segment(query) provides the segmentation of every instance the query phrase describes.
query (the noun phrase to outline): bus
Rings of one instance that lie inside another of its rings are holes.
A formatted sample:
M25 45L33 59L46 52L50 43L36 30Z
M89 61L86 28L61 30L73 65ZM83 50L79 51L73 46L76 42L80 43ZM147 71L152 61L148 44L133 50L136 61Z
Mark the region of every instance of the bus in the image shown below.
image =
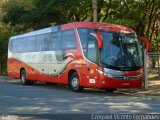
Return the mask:
M32 84L37 81L49 83L65 84L68 85L71 90L75 92L82 92L86 86L86 88L97 88L112 91L118 88L139 88L142 86L142 82L144 78L143 62L142 47L135 32L131 29L124 26L114 24L93 22L75 22L56 26L54 26L31 32L20 35L14 36L10 38L8 48L8 76L12 78L16 78L21 80L22 85L27 85Z

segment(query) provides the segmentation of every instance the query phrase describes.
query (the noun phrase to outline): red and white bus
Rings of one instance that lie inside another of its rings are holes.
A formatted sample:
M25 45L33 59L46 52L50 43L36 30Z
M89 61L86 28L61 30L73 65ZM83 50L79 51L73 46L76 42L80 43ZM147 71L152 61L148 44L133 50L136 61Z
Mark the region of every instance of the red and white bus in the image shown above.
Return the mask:
M11 37L9 41L8 54L8 76L14 78L20 78L23 85L31 84L35 81L48 82L54 83L67 84L73 91L78 92L83 91L84 87L100 88L101 89L113 90L117 88L140 88L144 77L143 74L143 67L142 52L141 48L140 43L135 32L131 29L123 26L112 24L104 23L82 22L75 22L71 23L47 28L31 32L24 34Z

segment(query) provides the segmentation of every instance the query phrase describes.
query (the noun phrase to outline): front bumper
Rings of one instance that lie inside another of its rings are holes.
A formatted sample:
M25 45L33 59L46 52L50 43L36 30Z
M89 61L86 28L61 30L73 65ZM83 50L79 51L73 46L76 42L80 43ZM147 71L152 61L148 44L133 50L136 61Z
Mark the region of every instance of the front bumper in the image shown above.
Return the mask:
M99 88L141 88L142 86L143 77L137 78L139 79L131 80L121 80L104 77L101 77L101 79L99 79Z

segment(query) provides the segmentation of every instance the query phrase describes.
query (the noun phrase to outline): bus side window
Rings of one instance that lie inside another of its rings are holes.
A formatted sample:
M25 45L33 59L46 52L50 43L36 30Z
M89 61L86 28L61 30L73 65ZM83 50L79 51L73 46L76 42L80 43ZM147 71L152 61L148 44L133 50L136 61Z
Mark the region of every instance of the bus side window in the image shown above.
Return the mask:
M26 46L25 48L26 42L25 44L26 38L20 38L16 40L18 40L17 43L18 41L17 52L26 52Z
M87 46L88 36L88 32L89 30L88 29L80 28L78 30L79 34L82 47L84 55L87 57Z
M40 34L42 35L37 35L36 49L36 51L46 51L47 49L47 36L48 38L47 34Z
M13 52L17 52L17 39L12 39L10 45L11 43L11 51Z
M9 51L13 52L13 39L10 39L9 42L9 48L8 46Z
M61 36L61 32L60 31L58 32L54 32L50 33L50 37L47 44L49 44L47 46L49 47L47 47L49 51L52 50L59 50L60 48Z
M26 50L24 51L28 52L32 52L36 51L36 45L35 47L36 43L36 36L35 35L33 36L27 37L25 42L26 48Z
M62 31L62 40L61 44L62 42L61 47L63 49L76 49L77 47L76 38L75 37L74 30L72 29L70 30L66 30Z
M95 39L90 39L92 40L88 40L88 47L87 54L87 58L93 62L96 63L98 62L98 50L97 43Z

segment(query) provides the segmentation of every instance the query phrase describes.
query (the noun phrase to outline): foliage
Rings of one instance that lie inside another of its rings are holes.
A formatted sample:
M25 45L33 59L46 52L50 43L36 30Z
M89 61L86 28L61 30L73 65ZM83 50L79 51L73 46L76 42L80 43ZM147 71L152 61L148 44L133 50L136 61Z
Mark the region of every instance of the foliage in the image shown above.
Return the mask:
M92 13L92 0L1 0L0 5L0 30L1 28L0 35L0 68L5 68L6 64L7 46L8 40L10 36L17 34L25 33L25 32L46 27L53 25L66 23L76 21L92 21L93 18ZM160 32L160 0L98 0L98 22L106 22L119 24L124 25L130 27L135 30L138 35L142 35L147 37L151 44L151 52L159 52L160 45L159 41L160 37L159 30Z
M10 0L4 4L3 7L4 13L2 21L6 23L11 23L11 25L21 24L24 28L25 29L36 29L43 28L49 26L53 24L62 24L75 21L74 20L74 16L76 16L76 19L80 21L83 21L87 19L91 21L92 17L90 17L92 9L92 7L91 0L66 0L41 0L32 0L32 2L27 2L27 4L25 0Z
M0 35L0 73L2 74L6 74L7 62L7 52L8 48L7 50L8 42L8 38L13 35L13 31L14 32L11 26L9 25L0 24L0 30L1 28Z

